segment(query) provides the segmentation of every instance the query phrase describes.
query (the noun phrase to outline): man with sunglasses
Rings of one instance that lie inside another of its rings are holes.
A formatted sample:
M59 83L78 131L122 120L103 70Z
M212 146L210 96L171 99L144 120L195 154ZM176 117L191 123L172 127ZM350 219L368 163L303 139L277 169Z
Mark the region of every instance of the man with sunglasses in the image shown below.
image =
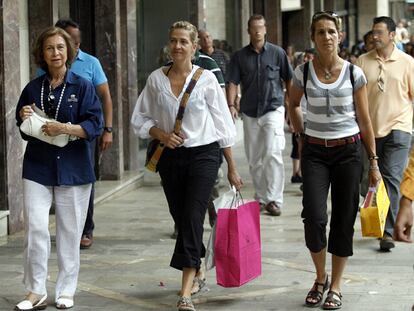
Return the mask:
M385 183L390 200L390 207L387 218L384 235L380 242L380 250L388 251L395 246L392 238L395 221L399 208L400 193L399 188L405 166L406 167L411 138L413 112L412 103L414 95L414 62L413 58L399 50L394 43L396 24L389 16L375 17L373 21L372 33L375 49L359 57L356 64L363 69L368 81L367 88L369 103L369 111L376 140L376 146L379 168Z
M112 144L112 101L107 78L98 59L91 55L84 52L80 49L81 39L81 33L79 24L69 19L65 20L61 19L56 22L55 26L65 30L72 38L77 54L71 66L72 71L93 83L100 98L102 103L104 115L104 131L99 140L99 146L100 152L107 150ZM89 205L87 216L80 245L80 249L86 249L91 247L93 242L93 237L94 223L93 219L94 205L94 187L92 187L91 195ZM91 149L92 159L95 159L96 142L95 140L90 143ZM54 98L49 98L48 102L50 105L50 109L53 109L55 100ZM39 76L44 73L40 68L37 73Z

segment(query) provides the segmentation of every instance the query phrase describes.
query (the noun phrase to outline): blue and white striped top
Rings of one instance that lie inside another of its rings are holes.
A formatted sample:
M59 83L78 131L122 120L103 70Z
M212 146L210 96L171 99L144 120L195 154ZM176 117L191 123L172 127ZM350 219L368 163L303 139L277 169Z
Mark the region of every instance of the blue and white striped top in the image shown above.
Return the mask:
M355 105L354 107L353 93L367 83L365 76L361 68L354 65L353 73L354 77L354 90L352 90L352 86L350 78L349 62L345 61L338 79L334 83L326 84L318 80L311 60L309 68L308 80L306 86L308 99L305 134L314 137L325 139L334 139L351 136L360 132L359 127L357 123ZM299 88L303 90L303 77L304 63L296 68L293 79L293 83Z

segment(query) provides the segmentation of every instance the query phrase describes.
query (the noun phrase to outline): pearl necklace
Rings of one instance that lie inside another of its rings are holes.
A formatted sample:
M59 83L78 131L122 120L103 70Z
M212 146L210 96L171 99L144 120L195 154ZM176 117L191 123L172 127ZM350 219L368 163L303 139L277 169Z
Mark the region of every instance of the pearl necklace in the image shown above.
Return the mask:
M61 92L57 107L56 108L56 112L54 118L56 121L57 119L57 118L62 100L65 91L66 85L66 81ZM41 93L41 106L42 110L46 113L44 107L43 101L44 97L44 86L45 78L42 82ZM54 97L52 93L52 88L50 83L49 86L50 91L48 96L49 96L54 99Z

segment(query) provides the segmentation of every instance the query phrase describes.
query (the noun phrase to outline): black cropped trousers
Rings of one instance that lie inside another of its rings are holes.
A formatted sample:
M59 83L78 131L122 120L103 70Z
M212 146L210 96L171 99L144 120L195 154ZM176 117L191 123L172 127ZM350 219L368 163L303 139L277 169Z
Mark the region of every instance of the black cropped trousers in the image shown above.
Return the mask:
M306 245L311 252L319 252L328 245L328 252L341 257L353 256L353 243L354 225L358 209L359 199L359 185L362 171L361 156L360 150L362 141L358 140L354 143L335 147L327 147L309 143L305 141L302 154L301 165L303 181L303 209L301 215L303 219ZM326 229L328 221L327 201L329 189L331 187L331 213L329 237L327 242Z
M215 142L211 144L190 148L182 147L174 149L165 149L158 165L159 173L161 177L164 191L168 202L170 212L178 229L178 234L174 251L170 265L175 268L181 270L184 268L194 268L198 271L200 267L201 260L205 255L205 248L203 244L203 225L209 198L217 176L220 163L220 151L219 144Z

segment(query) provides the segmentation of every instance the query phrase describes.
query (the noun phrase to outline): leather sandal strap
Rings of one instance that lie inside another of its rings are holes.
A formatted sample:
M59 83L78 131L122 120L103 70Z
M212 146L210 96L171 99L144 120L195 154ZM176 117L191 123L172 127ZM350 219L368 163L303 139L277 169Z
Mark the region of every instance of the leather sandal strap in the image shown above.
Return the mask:
M315 299L319 300L322 299L323 293L316 290L312 290L308 292L306 299L308 300L308 298Z
M330 290L328 293L324 303L325 306L329 306L329 304L333 304L334 306L338 306L338 307L342 305L342 297L341 293L338 293L334 291Z

